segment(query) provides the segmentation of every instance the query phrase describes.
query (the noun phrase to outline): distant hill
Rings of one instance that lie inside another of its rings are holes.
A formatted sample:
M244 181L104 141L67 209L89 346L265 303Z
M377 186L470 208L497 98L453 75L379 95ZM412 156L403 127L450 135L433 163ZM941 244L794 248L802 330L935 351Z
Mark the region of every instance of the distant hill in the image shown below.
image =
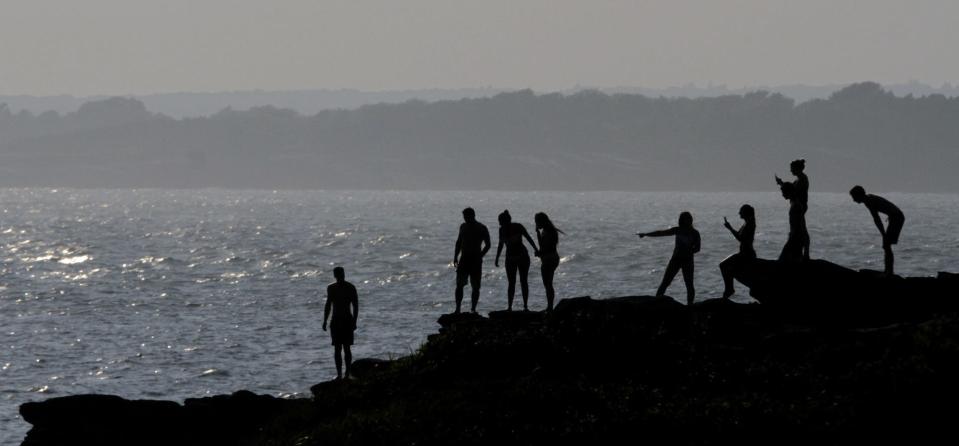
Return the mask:
M788 160L806 157L813 191L844 191L857 182L873 190L924 191L959 191L959 99L938 95L900 97L874 83L851 84L826 98L799 103L778 93L761 92L690 99L583 91L572 94L536 94L528 90L481 98L362 106L351 110L327 110L308 115L292 110L266 106L243 111L227 109L207 117L176 119L153 112L140 100L116 97L83 104L76 112L31 114L0 107L0 186L311 188L381 189L740 190L773 190L772 174L787 175Z
M364 105L383 103L400 103L412 100L431 102L469 98L483 98L517 90L489 88L364 91L352 89L327 90L271 91L238 91L205 93L187 92L129 96L142 102L148 110L176 118L209 116L227 108L240 111L262 106L291 109L303 114L311 115L323 110L342 109L354 109ZM609 94L635 94L653 97L697 98L744 94L760 91L777 93L801 103L814 99L824 99L849 84L812 86L796 84L789 85L731 88L721 85L698 86L694 85L660 88L623 87L597 88L579 86L558 92L567 95L589 90L594 90ZM24 111L34 114L55 111L61 114L74 112L84 103L108 99L108 96L77 97L68 95L50 96L0 96L0 104L5 103L13 113ZM883 88L898 96L923 96L939 94L949 97L959 96L959 87L948 84L936 87L917 82L885 85Z

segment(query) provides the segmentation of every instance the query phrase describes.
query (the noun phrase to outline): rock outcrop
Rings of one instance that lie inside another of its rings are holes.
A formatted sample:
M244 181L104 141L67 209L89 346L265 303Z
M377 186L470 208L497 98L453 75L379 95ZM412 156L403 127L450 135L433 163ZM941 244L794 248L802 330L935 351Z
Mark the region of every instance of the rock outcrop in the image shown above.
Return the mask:
M393 360L359 360L355 379L323 382L312 387L313 399L283 400L245 392L184 402L134 401L99 395L63 397L20 406L24 419L34 425L24 444L35 446L70 444L338 445L343 444L594 444L648 441L693 444L762 444L857 443L908 439L912 444L950 431L959 412L955 406L959 391L959 317L953 305L959 281L949 274L922 280L880 277L815 261L795 271L764 264L770 271L742 277L762 304L740 304L725 300L710 300L687 307L670 298L628 297L610 299L574 298L561 300L551 314L532 312L494 312L488 317L472 314L445 315L439 319L440 329L413 355Z

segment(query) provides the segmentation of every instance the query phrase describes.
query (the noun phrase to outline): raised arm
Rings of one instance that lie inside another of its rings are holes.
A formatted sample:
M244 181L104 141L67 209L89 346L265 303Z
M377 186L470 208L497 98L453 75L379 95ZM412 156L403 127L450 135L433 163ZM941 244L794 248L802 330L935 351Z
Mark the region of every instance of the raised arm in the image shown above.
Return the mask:
M733 236L737 241L741 241L741 234L742 230L737 230L732 227L732 226L724 216L724 226Z

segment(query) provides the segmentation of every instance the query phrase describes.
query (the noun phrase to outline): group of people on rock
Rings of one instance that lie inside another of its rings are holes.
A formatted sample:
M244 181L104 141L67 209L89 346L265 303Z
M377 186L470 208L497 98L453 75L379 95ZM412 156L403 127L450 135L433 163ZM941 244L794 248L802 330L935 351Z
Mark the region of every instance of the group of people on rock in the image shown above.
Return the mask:
M505 266L507 274L507 309L512 311L518 275L523 301L523 309L528 310L529 287L528 278L531 261L526 243L532 248L535 256L541 258L541 272L547 300L547 312L553 309L555 297L553 278L560 261L557 249L560 234L565 234L556 227L545 213L540 212L534 215L536 242L522 224L513 221L508 209L499 214L499 239L494 265L498 267L505 247ZM463 219L455 244L453 263L456 269L455 313L460 313L465 286L471 286L471 311L475 313L480 294L483 259L492 246L488 228L477 220L475 211L468 207L462 211ZM327 331L327 321L332 313L331 331L338 377L342 377L342 363L346 362L346 375L350 374L351 352L358 311L358 302L356 288L345 280L344 269L338 267L333 270L336 281L327 288L327 299L325 307L323 329ZM789 183L775 176L783 197L789 201L789 234L778 260L782 262L803 262L809 259L810 239L805 220L808 204L809 179L805 172L805 160L799 159L790 163L790 171L797 178ZM681 212L677 226L668 229L636 234L641 238L675 236L675 246L656 293L657 298L663 296L677 273L682 272L687 292L687 303L691 305L695 298L694 275L694 257L701 249L701 236L693 225L693 215L689 212ZM869 211L881 235L886 275L892 275L894 262L892 245L897 244L905 219L901 210L890 201L877 195L867 194L863 187L857 185L849 191L854 202L864 204ZM725 259L719 265L724 284L723 299L734 295L734 276L758 257L753 245L757 225L755 210L750 204L743 204L738 212L743 224L736 230L725 217L723 225L739 243L739 251ZM879 214L888 217L885 226Z
M499 240L494 265L498 268L504 246L506 251L505 258L508 286L508 310L512 310L515 294L517 274L519 278L524 310L528 310L528 300L529 296L528 275L531 264L529 253L524 243L524 239L532 247L535 256L541 258L541 272L547 300L547 311L552 311L555 297L553 278L560 261L557 247L561 230L557 229L547 215L541 212L534 215L535 229L539 248L522 224L513 221L508 209L498 215L499 226ZM471 311L475 313L480 294L483 258L491 247L490 236L487 227L476 220L475 210L467 208L462 211L464 222L460 227L454 250L453 264L456 269L455 312L460 313L465 286L469 283L471 290Z
M810 239L805 220L808 204L809 179L805 172L805 160L799 159L790 163L790 170L797 180L788 182L774 176L784 198L789 201L789 235L778 259L782 262L800 262L809 260ZM688 212L682 212L679 217L678 226L669 229L637 234L640 238L647 237L675 236L675 247L657 291L657 297L662 297L676 274L681 270L686 287L688 304L692 304L695 297L693 278L694 266L694 256L700 249L700 235L693 225L692 215ZM882 245L884 252L884 274L894 275L894 259L892 245L897 244L905 221L903 212L890 201L877 195L867 194L862 186L856 185L849 191L854 202L864 204L869 211L882 237ZM755 209L748 204L744 204L738 213L745 223L737 230L724 218L724 225L739 243L739 251L723 260L719 265L724 283L723 298L728 298L735 293L734 276L751 261L757 258L753 244L756 228ZM884 214L888 220L885 226L879 214Z

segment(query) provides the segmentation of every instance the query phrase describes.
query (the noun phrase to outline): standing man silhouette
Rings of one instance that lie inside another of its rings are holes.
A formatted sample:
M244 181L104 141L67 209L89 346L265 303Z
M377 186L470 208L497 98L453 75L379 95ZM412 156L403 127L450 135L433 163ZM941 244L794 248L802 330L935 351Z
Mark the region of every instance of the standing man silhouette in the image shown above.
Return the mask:
M903 212L895 205L884 198L877 195L867 194L862 186L857 185L850 190L850 194L855 202L864 204L870 212L879 231L882 236L885 266L884 271L886 275L893 275L894 267L894 259L892 245L897 244L905 219ZM887 215L888 223L884 228L879 212Z
M324 311L323 331L327 331L327 322L332 312L332 319L330 323L330 332L334 349L334 356L337 373L337 379L343 378L343 363L345 358L346 368L346 377L349 378L352 360L351 347L353 343L358 313L358 298L356 288L349 282L345 281L345 273L343 267L335 267L333 272L336 281L327 287L327 298Z
M480 293L483 258L491 246L490 236L487 227L476 220L474 210L468 207L462 211L464 222L460 227L455 246L453 263L456 268L455 313L460 313L464 287L468 281L471 287L471 312L475 313Z

